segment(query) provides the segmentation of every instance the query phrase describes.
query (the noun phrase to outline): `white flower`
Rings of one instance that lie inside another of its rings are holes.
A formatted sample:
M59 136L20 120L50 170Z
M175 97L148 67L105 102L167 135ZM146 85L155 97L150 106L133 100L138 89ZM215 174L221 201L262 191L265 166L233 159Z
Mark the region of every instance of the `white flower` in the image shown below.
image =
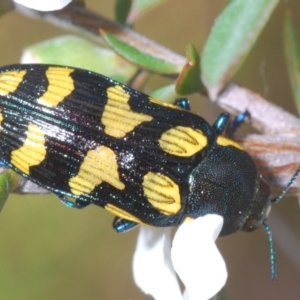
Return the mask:
M35 10L44 11L50 11L57 10L61 9L72 1L73 0L14 0L14 2Z
M163 300L167 299L178 300L205 300L214 296L225 284L227 277L227 272L225 263L215 244L215 241L221 231L223 223L223 218L218 215L206 215L195 220L182 224L178 229L174 237L172 249L171 248L171 228L153 228L141 226L136 249L133 260L133 269L134 279L136 283L146 294L150 294L157 300ZM183 295L176 276L176 272L184 284L186 289Z

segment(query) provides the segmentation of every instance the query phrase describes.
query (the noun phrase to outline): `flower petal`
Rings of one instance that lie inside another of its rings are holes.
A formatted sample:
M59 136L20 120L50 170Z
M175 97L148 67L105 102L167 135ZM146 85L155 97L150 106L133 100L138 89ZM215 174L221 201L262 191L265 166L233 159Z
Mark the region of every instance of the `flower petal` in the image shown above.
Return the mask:
M73 0L14 0L14 2L35 10L44 11L49 11L58 10L62 8L71 2Z
M171 256L170 252L171 246L171 228L153 228L142 226L140 226L140 232L138 236L137 245L133 260L133 273L135 282L146 294L150 294L157 300L164 300L168 299L177 300L182 300L182 295L176 275L171 263Z
M184 299L195 300L193 299L201 300L208 299L215 295L225 284L227 277L227 272L225 263L215 244L215 241L221 231L223 224L223 217L216 215L208 215L189 222L183 223L178 229L173 240L173 246L171 251L173 266L186 288Z

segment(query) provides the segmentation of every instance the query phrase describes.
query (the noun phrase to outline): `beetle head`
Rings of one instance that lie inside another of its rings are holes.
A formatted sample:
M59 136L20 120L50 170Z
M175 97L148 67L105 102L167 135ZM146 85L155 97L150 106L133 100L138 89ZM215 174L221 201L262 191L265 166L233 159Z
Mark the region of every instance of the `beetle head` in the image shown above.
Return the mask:
M227 235L235 232L239 230L252 231L256 229L263 224L267 217L269 211L271 200L271 193L268 185L259 174L256 166L250 155L246 152L233 146L223 146L217 145L211 149L200 163L193 171L190 176L190 192L186 206L186 212L189 217L196 218L208 214L217 214L222 216L224 220L224 224L220 235Z

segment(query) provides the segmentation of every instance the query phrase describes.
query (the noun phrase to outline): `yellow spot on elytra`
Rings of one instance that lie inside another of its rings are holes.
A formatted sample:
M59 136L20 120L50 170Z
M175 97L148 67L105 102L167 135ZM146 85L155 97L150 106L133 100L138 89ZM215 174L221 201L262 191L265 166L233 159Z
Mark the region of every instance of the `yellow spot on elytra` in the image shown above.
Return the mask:
M183 109L178 106L162 101L159 100L155 98L151 97L149 97L149 101L156 104L166 107L173 109L181 110Z
M29 124L28 129L26 134L26 138L23 144L20 148L15 150L11 152L11 164L17 168L24 173L28 175L30 174L30 167L38 165L44 160L46 156L45 139L45 134L41 128L34 124Z
M124 219L141 224L143 222L140 219L134 216L120 208L117 207L111 204L106 204L104 208L111 213L123 219Z
M202 150L207 144L207 138L202 131L188 127L178 126L168 130L164 132L159 140L159 144L162 149L166 152L172 155L184 157L188 157L193 155Z
M222 136L219 136L217 139L217 144L221 146L232 146L241 150L244 150L242 146L236 142L232 140Z
M115 86L107 89L107 95L108 99L103 112L101 119L101 123L105 125L105 133L111 136L118 138L124 137L127 133L131 132L134 128L144 122L148 122L152 120L152 116L139 113L132 111L128 103L130 95L125 92L121 86Z
M2 109L0 107L0 131L2 131L2 122L4 118L2 113Z
M1 96L5 96L12 92L16 91L19 85L22 81L27 71L25 70L20 71L14 70L16 71L10 71L4 72L0 74L0 94Z
M176 214L181 208L181 200L179 188L177 184L173 180L166 176L160 173L148 172L144 177L142 183L144 194L147 199L152 205L153 207L157 209L163 214L167 215Z
M190 222L196 219L193 218L191 217L186 217L183 222L184 223Z
M70 75L74 70L74 69L58 67L49 67L46 72L46 76L48 80L48 84L47 91L38 99L38 103L47 106L51 107L56 106L65 99L65 97L71 94L74 89L74 84L73 80Z
M74 195L80 195L84 193L88 194L92 192L96 186L100 185L103 181L111 185L120 190L123 190L125 187L124 183L121 182L119 178L118 168L116 156L113 150L105 146L99 146L94 150L89 150L86 155L80 167L77 175L69 180L69 184L71 191Z

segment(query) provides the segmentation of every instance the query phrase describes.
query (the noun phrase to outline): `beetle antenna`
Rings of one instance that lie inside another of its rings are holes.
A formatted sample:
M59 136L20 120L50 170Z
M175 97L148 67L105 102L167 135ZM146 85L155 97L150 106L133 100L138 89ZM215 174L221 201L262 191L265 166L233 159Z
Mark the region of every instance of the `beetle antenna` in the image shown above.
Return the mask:
M270 226L266 224L263 224L268 236L270 252L270 256L271 270L271 279L274 280L276 276L276 256L274 247L274 243L272 235L270 228Z
M291 178L286 186L283 190L278 196L271 200L271 201L276 203L280 201L286 193L287 191L293 183L296 178L298 175L300 171L300 164L298 167Z

